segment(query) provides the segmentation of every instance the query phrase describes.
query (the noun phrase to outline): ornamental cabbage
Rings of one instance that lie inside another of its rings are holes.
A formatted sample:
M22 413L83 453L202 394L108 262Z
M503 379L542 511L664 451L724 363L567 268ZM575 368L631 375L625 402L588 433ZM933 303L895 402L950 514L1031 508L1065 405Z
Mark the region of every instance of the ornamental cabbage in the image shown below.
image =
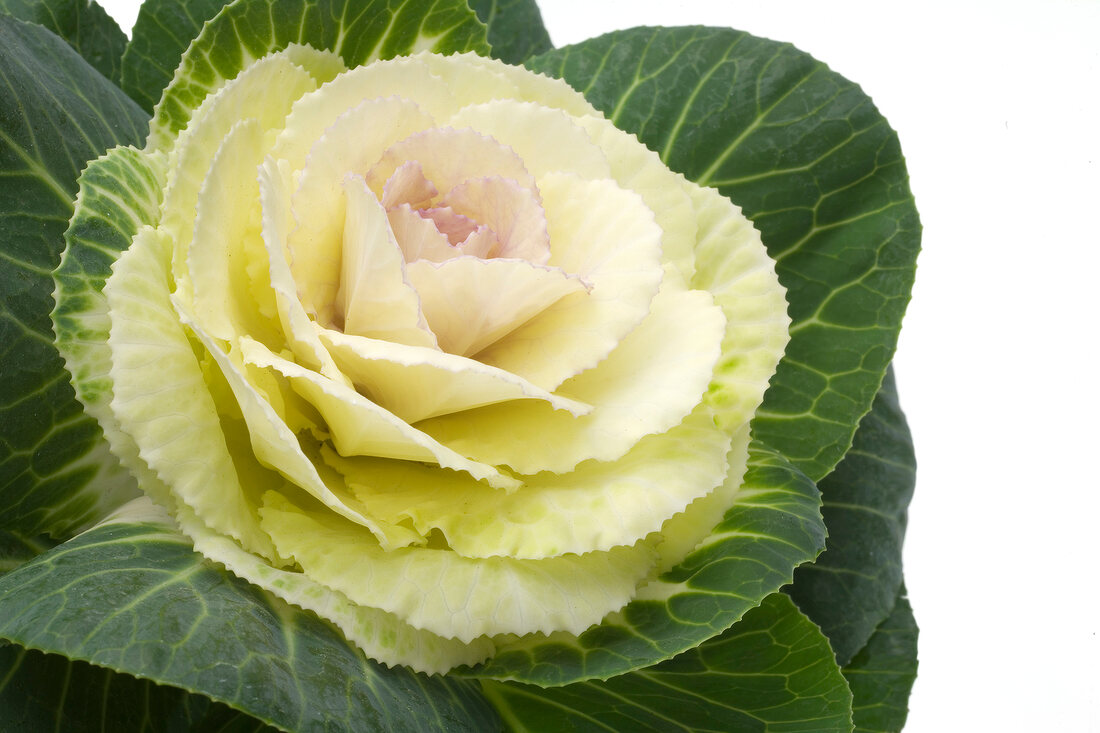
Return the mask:
M786 304L771 261L751 224L729 200L672 172L634 137L617 129L564 82L471 54L444 57L425 53L347 69L334 54L293 44L254 62L205 100L174 138L154 128L142 161L164 179L159 219L139 230L104 287L111 332L104 353L112 398L88 401L116 452L203 554L263 588L337 623L371 658L432 673L484 661L501 641L528 634L580 633L646 591L646 583L684 558L723 516L746 471L749 424L787 341Z
M554 49L532 0L202 0L145 0L130 41L94 1L0 1L0 344L0 729L163 728L400 731L755 729L900 730L916 668L916 626L902 584L901 553L914 456L889 367L913 277L920 230L897 137L860 88L796 48L727 28L634 28Z

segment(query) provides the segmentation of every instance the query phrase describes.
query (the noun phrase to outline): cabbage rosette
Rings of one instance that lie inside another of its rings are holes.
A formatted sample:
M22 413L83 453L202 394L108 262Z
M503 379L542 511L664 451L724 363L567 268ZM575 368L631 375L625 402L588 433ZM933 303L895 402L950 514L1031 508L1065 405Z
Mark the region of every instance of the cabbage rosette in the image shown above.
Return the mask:
M785 295L756 230L727 199L672 172L634 137L617 129L565 83L476 55L414 55L348 69L335 54L295 45L255 61L201 102L178 133L155 116L146 150L118 149L108 155L137 158L158 192L145 225L113 267L96 317L110 324L107 343L65 354L86 407L100 421L115 453L204 555L284 599L333 622L372 659L434 673L484 661L503 643L530 634L579 634L629 602L704 539L735 499L747 461L749 425L788 340Z

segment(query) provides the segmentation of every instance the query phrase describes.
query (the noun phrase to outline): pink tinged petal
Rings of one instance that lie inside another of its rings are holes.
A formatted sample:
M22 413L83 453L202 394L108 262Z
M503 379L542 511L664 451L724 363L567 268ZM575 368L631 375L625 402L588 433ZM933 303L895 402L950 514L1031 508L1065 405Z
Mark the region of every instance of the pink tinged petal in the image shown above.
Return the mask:
M494 231L489 227L482 225L468 236L457 248L460 254L485 259L496 256L501 247L499 239Z
M460 245L472 234L478 229L478 223L467 217L457 213L451 208L446 206L423 209L418 213L421 217L432 221L439 232L445 237L452 247L456 247Z
M405 203L387 212L392 232L397 243L403 253L406 263L421 260L439 263L463 255L485 257L500 247L495 234L486 227L479 227L467 236L465 240L457 246L452 245L446 236L442 233L433 219L413 210Z
M346 209L341 270L341 284L336 296L343 319L343 329L346 333L395 341L416 346L436 347L436 340L422 315L419 298L407 279L402 253L393 238L385 211L360 176L349 176L345 181Z
M579 276L592 286L590 292L570 294L477 356L479 360L521 375L545 389L553 390L565 380L599 364L646 315L662 280L661 233L652 213L639 196L608 180L586 181L572 175L554 173L539 180L552 244L550 265Z
M406 262L421 260L440 262L454 257L457 253L446 238L438 229L433 221L425 218L405 203L387 212L389 223L395 239L403 254Z
M292 200L293 214L298 226L288 235L291 270L303 308L319 322L326 325L334 324L336 294L339 284L343 244L342 232L345 218L345 199L342 188L347 173L362 174L395 142L431 124L431 119L410 101L390 98L367 101L341 115L325 132L311 149Z
M431 128L412 135L389 147L366 174L367 183L378 196L383 196L385 182L406 162L418 161L425 176L439 192L444 194L462 182L472 178L499 176L515 180L521 186L535 191L535 181L517 154L509 148L471 129Z
M530 399L545 401L555 409L564 409L575 415L587 414L591 408L584 403L549 393L514 375L467 358L435 350L349 335L317 326L318 334L343 371L361 392L380 405L410 423L427 418L511 400Z
M464 256L441 263L422 261L410 263L407 269L410 281L420 294L424 315L444 352L466 356L476 354L567 295L586 292L585 282L561 269L534 264L523 260L503 259L486 259Z
M415 209L427 208L439 193L435 186L424 176L420 163L416 161L408 161L397 168L384 185L383 194L381 201L384 208L389 209L402 204L406 204Z
M441 203L485 226L492 231L499 242L499 248L485 256L522 259L538 264L546 264L550 258L550 244L545 214L536 193L532 189L520 187L515 181L496 176L469 180L453 188L442 198Z

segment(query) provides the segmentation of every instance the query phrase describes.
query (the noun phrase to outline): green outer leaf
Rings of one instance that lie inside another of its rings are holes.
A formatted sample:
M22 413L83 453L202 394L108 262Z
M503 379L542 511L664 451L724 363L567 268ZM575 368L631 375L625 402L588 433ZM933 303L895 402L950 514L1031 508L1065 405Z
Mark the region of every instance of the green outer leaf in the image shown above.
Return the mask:
M154 149L164 149L186 125L193 111L207 95L235 76L253 60L297 42L336 52L349 67L422 50L446 53L473 51L487 54L486 29L463 0L325 0L293 5L275 0L236 0L211 19L183 56L175 75L158 104L151 124L149 144Z
M791 580L793 567L815 558L824 546L824 527L819 513L820 499L816 486L778 455L757 443L750 448L748 469L738 499L707 540L646 590L646 600L637 599L578 637L556 634L550 637L532 636L502 647L499 653L472 673L476 676L554 686L592 678L603 679L662 661L695 646L730 627L761 600Z
M917 656L918 629L903 586L898 594L895 608L874 633L869 642L842 671L848 681L854 697L853 707L856 733L897 733L903 729L908 713L908 699L917 674L918 663Z
M200 693L283 729L297 731L489 731L500 726L472 682L414 674L403 668L390 670L366 659L330 625L259 590L192 552L190 540L163 524L147 521L139 523L109 523L88 531L0 578L0 636L25 647L62 655Z
M218 13L228 0L145 0L141 6L131 34L131 40L121 58L121 87L144 109L151 114L164 89L171 81L184 52L208 20Z
M601 682L591 681L548 690L512 683L484 682L484 691L514 731L708 731L728 733L747 731L773 733L851 731L852 697L825 637L781 594L775 594L747 613L742 621L721 635L660 665Z
M147 116L116 87L96 72L61 39L41 27L0 15L0 170L0 299L0 506L0 528L31 535L48 533L61 537L95 521L109 508L112 487L125 486L129 480L109 454L96 422L83 414L54 345L49 314L53 304L51 272L58 263L79 173L86 161L114 145L141 142Z
M788 591L802 611L818 624L831 642L841 665L847 664L894 607L902 578L902 550L906 513L915 486L915 461L910 433L899 404L892 371L888 371L883 386L870 411L861 422L852 447L835 471L819 483L823 496L823 514L829 534L825 553L813 564L796 569L794 584Z
M158 222L166 175L159 159L130 148L119 147L91 162L81 175L75 212L65 235L66 247L60 264L54 273L56 305L52 313L58 349L66 361L78 397L90 413L102 422L110 415L109 403L112 396L110 351L107 345L110 327L107 300L102 291L117 258L128 248L142 225L154 225Z
M557 75L579 89L619 127L635 133L671 167L700 184L714 186L740 206L760 230L789 296L792 340L753 425L754 436L780 451L815 482L831 471L849 447L859 419L868 411L892 356L914 275L920 227L897 137L866 95L855 85L793 47L725 28L628 29L543 54L527 62L532 69Z
M14 533L0 531L0 575L13 570L31 559L55 546L56 542L45 536L35 537L27 537ZM4 669L1 664L0 669Z
M470 7L476 12L478 18L488 26L488 41L492 49L491 56L510 64L519 64L534 55L544 53L554 47L543 23L540 11L535 0L469 0Z
M148 155L129 147L117 147L90 163L80 177L75 211L65 234L66 247L60 264L54 272L54 309L51 314L56 335L55 343L64 360L75 391L87 414L96 419L108 442L114 442L118 428L110 405L113 398L113 384L110 377L111 355L107 342L111 325L108 305L103 289L117 258L128 248L140 227L157 223L165 180L163 156ZM113 508L142 493L137 475L116 487L101 486L101 505ZM114 456L121 456L117 441L114 446ZM132 465L122 475L131 477Z
M221 733L272 733L276 730L220 703L173 688L161 686L88 664L11 645L0 647L0 731L35 731L58 730L70 733L158 733L162 731L217 731Z
M7 13L19 19L42 25L62 38L94 68L117 85L120 79L122 54L127 45L127 37L112 17L94 0L0 0L0 12Z

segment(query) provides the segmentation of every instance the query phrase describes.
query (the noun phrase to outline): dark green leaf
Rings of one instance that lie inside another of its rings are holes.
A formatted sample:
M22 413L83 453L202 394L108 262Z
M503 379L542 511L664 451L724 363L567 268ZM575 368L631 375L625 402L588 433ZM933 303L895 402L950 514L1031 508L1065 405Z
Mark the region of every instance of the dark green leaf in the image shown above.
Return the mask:
M45 536L35 537L25 537L16 533L0 531L0 575L13 570L26 562L56 545L56 542Z
M169 84L184 52L193 39L199 34L205 22L214 16L226 4L228 0L145 0L141 6L131 34L131 40L121 58L121 87L144 109L151 114L165 87Z
M0 196L0 486L1 528L32 536L46 532L60 537L97 520L113 504L116 493L129 491L130 480L108 453L97 424L82 412L54 344L50 318L53 284L51 272L58 262L77 187L76 180L85 163L116 144L141 143L148 117L115 86L95 71L61 39L44 28L0 15Z
M19 19L42 25L62 38L86 60L95 69L116 84L120 81L122 56L127 44L127 37L112 17L94 0L0 0L0 12L5 12Z
M528 62L530 68L560 76L582 92L620 127L635 133L671 167L699 183L716 187L754 220L789 292L792 340L753 425L754 436L778 450L815 481L826 475L846 453L859 419L868 411L892 356L913 280L920 227L897 137L861 89L794 47L728 29L698 28L628 29L538 56Z
M112 523L90 530L0 578L0 637L25 647L78 659L208 696L273 725L292 731L348 730L359 733L401 731L491 731L500 726L473 682L415 674L403 668L391 670L372 662L328 624L261 591L193 553L189 540L161 523Z
M607 677L654 664L693 647L727 629L764 598L789 581L794 567L815 557L824 546L824 529L819 512L820 498L815 485L774 452L755 444L750 451L749 467L737 501L707 540L674 568L668 571L621 611L577 637L563 634L527 637L511 645L503 646L498 654L474 673L479 676L547 685L561 685L580 680Z
M88 664L11 645L0 646L0 731L63 731L67 733L208 733L276 733L274 729L224 705L177 689L161 686Z
M150 142L157 150L165 146L188 122L192 112L208 94L239 73L248 62L296 42L336 52L350 68L370 61L425 50L446 53L473 51L487 53L486 29L464 0L317 0L311 3L293 4L270 0L235 0L208 22L182 58L175 75L158 104L151 127Z
M772 595L725 633L660 665L603 681L581 682L564 687L544 689L513 683L484 682L485 692L513 731L635 731L736 733L743 731L774 733L851 731L852 697L825 637L781 594Z
M908 713L908 699L917 674L918 663L917 656L918 629L903 586L893 610L874 633L868 643L842 670L854 695L853 707L856 733L897 733L903 729Z
M824 506L822 510L829 533L826 552L813 564L797 568L790 595L805 613L821 627L836 651L839 664L844 665L864 646L876 628L894 607L902 578L902 546L907 508L915 486L915 461L909 428L899 405L892 371L888 371L882 388L870 411L861 422L852 447L835 471L820 482Z
M488 41L492 48L492 56L509 64L519 64L532 56L554 48L542 21L541 14L535 0L468 0L478 17L488 28Z

